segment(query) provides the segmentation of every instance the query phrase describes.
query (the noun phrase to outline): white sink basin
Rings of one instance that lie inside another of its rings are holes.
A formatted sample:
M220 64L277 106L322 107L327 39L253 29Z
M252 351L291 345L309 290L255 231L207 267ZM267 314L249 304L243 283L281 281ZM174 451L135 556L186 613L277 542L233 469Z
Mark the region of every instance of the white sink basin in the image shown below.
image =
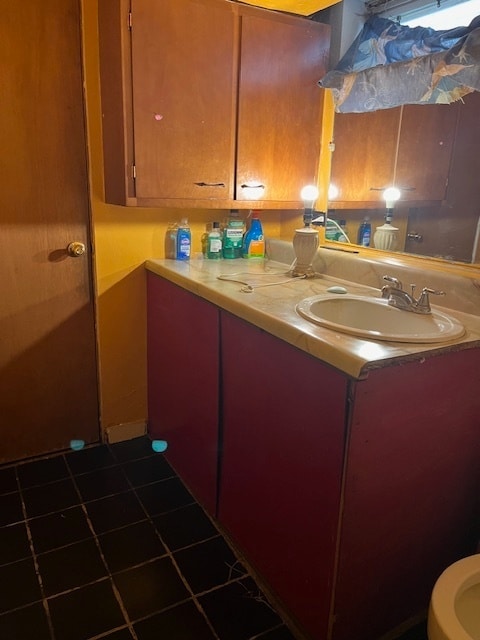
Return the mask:
M448 341L462 336L465 332L463 325L455 319L443 313L432 309L432 314L424 315L398 309L389 305L386 299L349 295L330 295L326 294L306 298L296 305L297 313L308 320L326 328L369 339L397 342L424 343L432 343Z

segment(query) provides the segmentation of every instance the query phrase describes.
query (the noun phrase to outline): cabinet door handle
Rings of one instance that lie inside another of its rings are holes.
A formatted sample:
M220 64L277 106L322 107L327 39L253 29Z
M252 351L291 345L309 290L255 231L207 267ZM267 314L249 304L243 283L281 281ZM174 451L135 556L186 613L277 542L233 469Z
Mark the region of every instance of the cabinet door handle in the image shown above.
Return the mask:
M205 182L201 181L203 182L197 182L193 183L197 186L204 187L225 187L225 184L221 182L217 183L209 183Z
M417 242L422 242L423 240L423 236L422 234L414 233L407 233L407 238L413 240Z
M248 182L240 185L240 189L242 190L242 195L248 199L253 200L259 200L264 197L265 189L265 185L259 182Z
M416 189L415 187L405 186L399 187L401 186L397 186L397 188L401 191L415 191ZM385 187L370 187L370 190L377 191L383 191L387 188Z
M256 184L242 184L239 186L243 189L245 188L248 189L265 189L265 185L264 185L260 183Z

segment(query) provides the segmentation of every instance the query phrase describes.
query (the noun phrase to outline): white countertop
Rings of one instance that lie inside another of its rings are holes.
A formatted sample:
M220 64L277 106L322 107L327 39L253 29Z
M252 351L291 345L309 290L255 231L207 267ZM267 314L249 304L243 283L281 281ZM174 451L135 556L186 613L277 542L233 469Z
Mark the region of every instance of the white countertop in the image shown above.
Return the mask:
M153 259L146 262L146 269L161 276L229 312L306 352L352 377L358 379L365 378L370 370L458 350L480 347L480 317L431 305L453 316L465 326L466 332L463 337L449 342L431 344L397 343L362 339L318 326L299 316L295 310L296 304L307 297L325 293L327 288L335 284L342 284L353 294L379 296L379 290L324 275L309 279L294 279L287 276L288 266L274 261L230 260L211 261L196 258L186 262ZM252 286L253 292L243 292L244 285L238 282L219 280L218 275L235 278Z

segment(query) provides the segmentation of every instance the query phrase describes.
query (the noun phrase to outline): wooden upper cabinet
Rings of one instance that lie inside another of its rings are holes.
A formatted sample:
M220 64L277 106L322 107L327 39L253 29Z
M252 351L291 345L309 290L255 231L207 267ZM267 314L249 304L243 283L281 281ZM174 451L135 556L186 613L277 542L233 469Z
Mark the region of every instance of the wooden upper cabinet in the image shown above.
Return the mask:
M400 108L365 113L335 114L334 135L335 148L332 157L331 181L339 190L338 200L348 202L378 202L382 197L381 189L391 185L395 164L396 139L400 121Z
M133 112L136 178L135 186L137 199L160 198L233 198L234 127L235 117L233 100L234 84L234 16L228 4L221 2L200 2L196 0L177 0L173 2L145 0L132 0L132 34Z
M331 182L339 188L338 202L335 206L347 208L361 208L365 206L384 206L382 190L389 186L397 186L401 191L401 201L415 203L441 201L445 198L456 126L458 105L411 105L361 114L336 114L335 119L335 150L332 157Z
M298 202L301 187L316 182L320 149L320 132L322 112L322 97L317 82L326 71L329 51L329 27L323 24L264 11L257 11L244 7L241 11L241 26L242 42L240 62L238 109L238 133L236 197L240 201L249 199L248 183L259 184L264 187L261 200Z
M319 152L323 94L317 83L326 70L330 27L304 19L246 6L225 0L177 0L170 2L151 0L116 0L99 4L100 53L106 201L111 203L144 206L177 206L219 208L264 206L263 201L273 208L298 207L301 186L316 180ZM260 201L253 200L249 183L262 185Z
M411 201L440 201L445 199L457 119L458 103L448 105L406 105L403 109L401 132L399 141L396 176L396 184L399 188L406 187L402 192L402 200Z

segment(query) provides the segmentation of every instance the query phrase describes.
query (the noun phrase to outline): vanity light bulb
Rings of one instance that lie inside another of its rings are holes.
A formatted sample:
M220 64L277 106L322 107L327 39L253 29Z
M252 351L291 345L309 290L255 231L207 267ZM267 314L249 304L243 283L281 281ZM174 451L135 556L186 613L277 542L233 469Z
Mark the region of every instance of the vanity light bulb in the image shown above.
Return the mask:
M386 202L386 208L393 208L396 201L400 199L401 193L399 189L395 187L390 187L385 189L383 193L383 197Z
M302 188L300 195L306 206L312 207L319 194L319 191L317 187L313 185L307 185Z

